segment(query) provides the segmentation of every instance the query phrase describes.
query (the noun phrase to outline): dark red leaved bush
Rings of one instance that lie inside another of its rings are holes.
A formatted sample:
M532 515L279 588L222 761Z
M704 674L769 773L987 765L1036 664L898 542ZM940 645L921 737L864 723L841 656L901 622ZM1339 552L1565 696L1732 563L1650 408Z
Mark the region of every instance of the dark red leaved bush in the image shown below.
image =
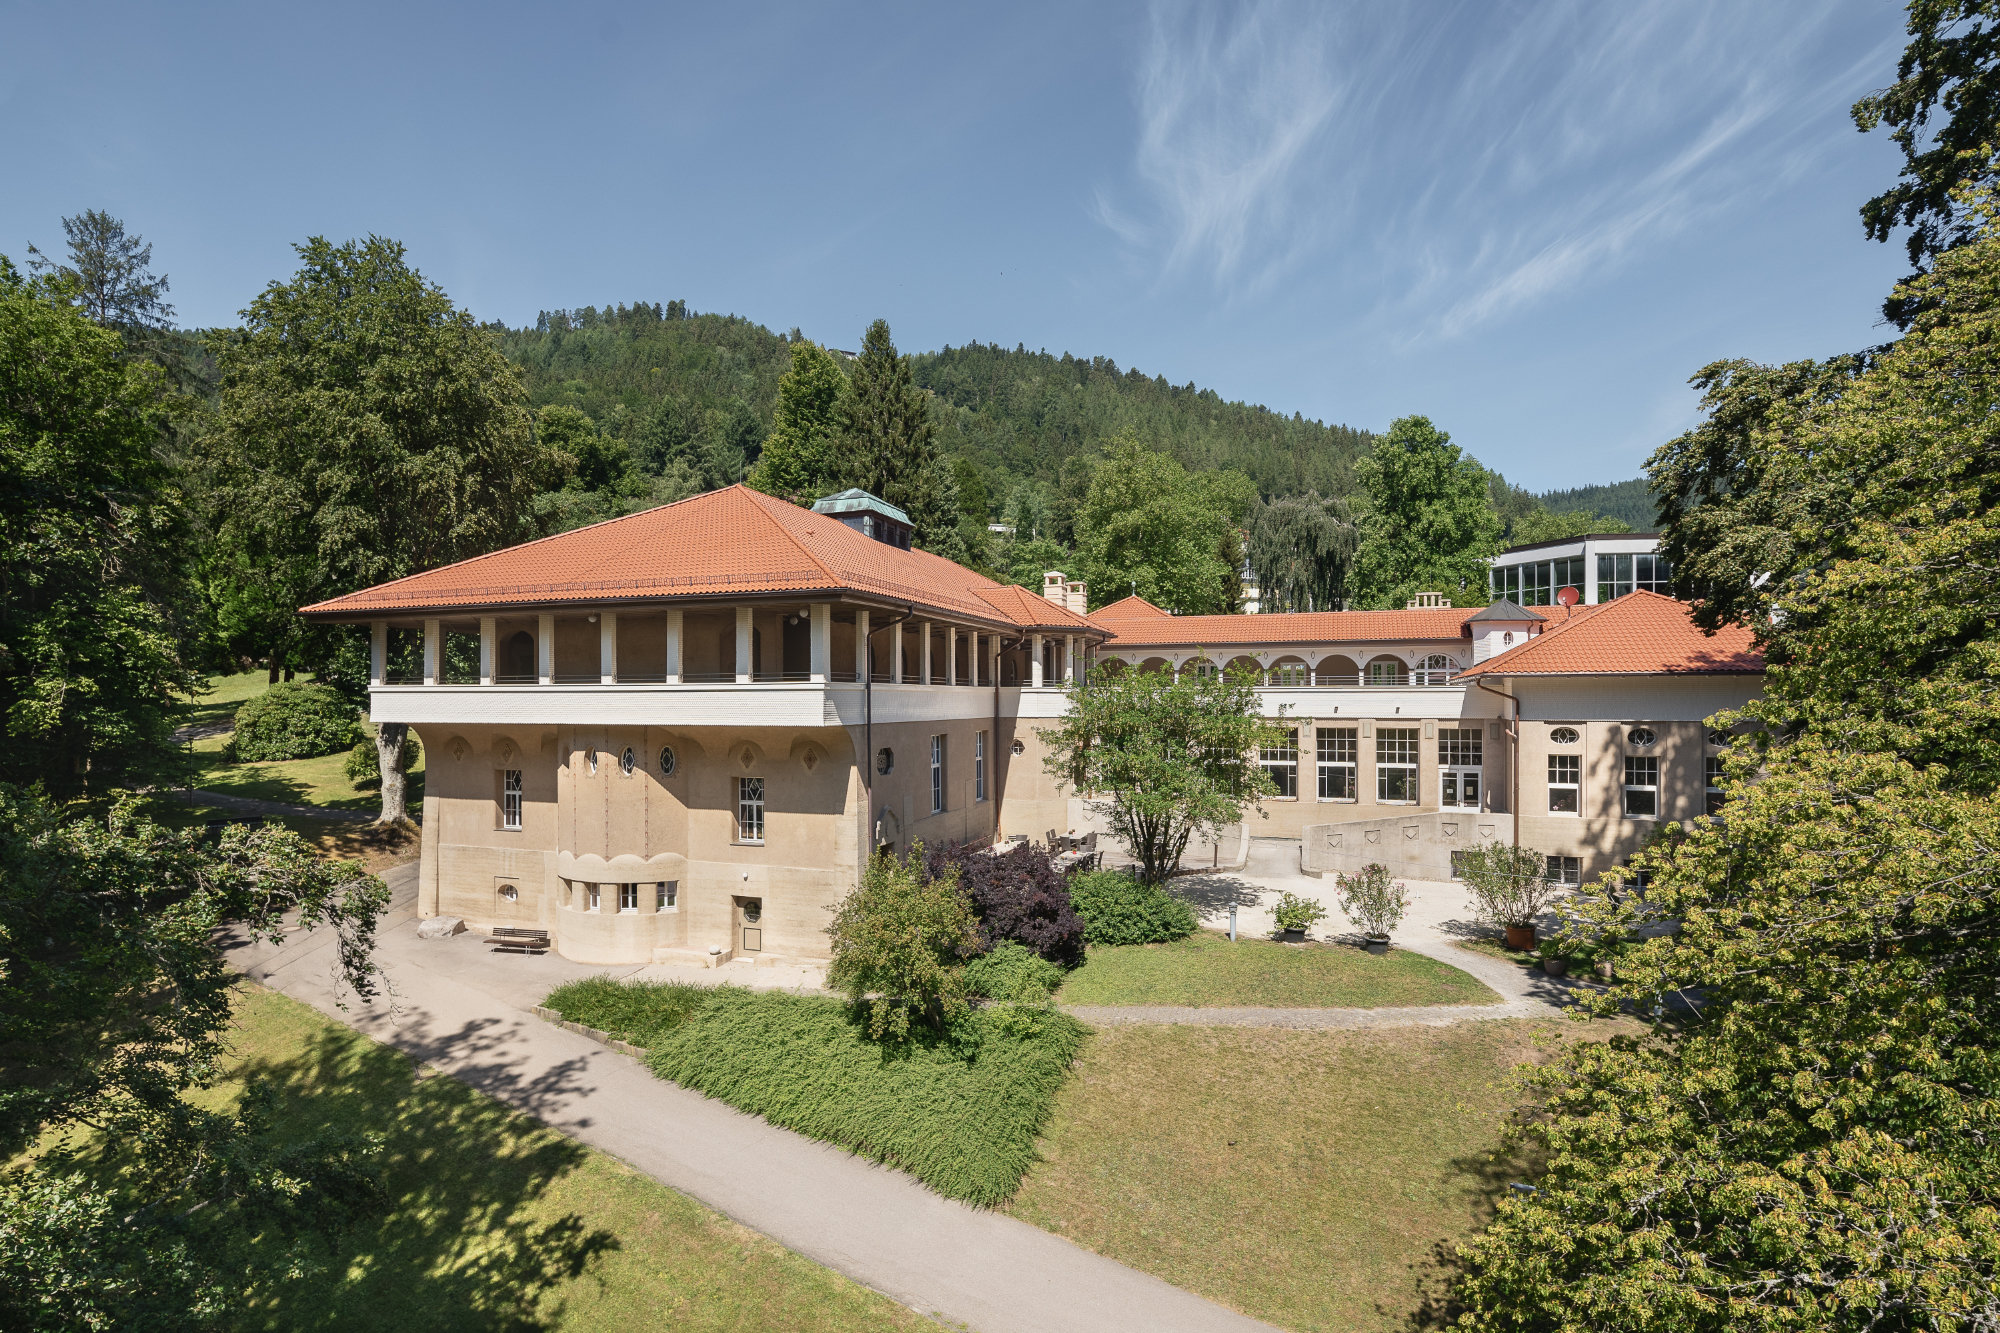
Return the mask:
M1046 849L1033 844L1021 844L1000 855L988 855L982 845L955 845L932 849L926 858L928 872L934 875L949 867L956 868L979 919L983 947L989 949L1004 940L1014 940L1045 959L1068 969L1081 965L1084 955L1084 929L1071 904L1064 875L1055 868Z

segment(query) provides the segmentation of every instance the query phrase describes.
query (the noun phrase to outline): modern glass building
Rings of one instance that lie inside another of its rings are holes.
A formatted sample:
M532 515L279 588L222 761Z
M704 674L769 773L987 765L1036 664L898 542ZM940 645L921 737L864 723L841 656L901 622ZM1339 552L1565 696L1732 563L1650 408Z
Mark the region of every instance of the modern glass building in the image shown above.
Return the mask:
M1587 535L1509 548L1491 560L1490 593L1494 599L1504 598L1524 607L1557 604L1562 588L1574 588L1580 604L1598 604L1641 589L1671 596L1671 570L1665 558L1657 554L1658 535L1628 533Z

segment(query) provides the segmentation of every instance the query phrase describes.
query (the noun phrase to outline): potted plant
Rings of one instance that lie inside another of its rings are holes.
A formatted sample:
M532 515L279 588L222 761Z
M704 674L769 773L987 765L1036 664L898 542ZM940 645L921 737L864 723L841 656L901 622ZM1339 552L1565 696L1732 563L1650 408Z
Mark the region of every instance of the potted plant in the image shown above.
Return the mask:
M1546 942L1541 946L1540 963L1546 975L1553 977L1564 977L1568 971L1569 959L1564 953L1559 951L1561 947L1557 942Z
M1354 875L1337 873L1337 900L1342 911L1361 932L1367 949L1374 953L1385 953L1389 946L1389 935L1405 914L1409 901L1406 885L1393 879L1385 865L1371 862Z
M1546 877L1546 858L1531 849L1496 842L1473 847L1455 855L1458 877L1465 882L1486 921L1505 930L1507 947L1524 952L1536 948L1536 921L1562 891Z
M1309 927L1326 917L1326 908L1315 900L1298 896L1288 891L1283 893L1273 910L1273 917L1284 942L1302 942Z

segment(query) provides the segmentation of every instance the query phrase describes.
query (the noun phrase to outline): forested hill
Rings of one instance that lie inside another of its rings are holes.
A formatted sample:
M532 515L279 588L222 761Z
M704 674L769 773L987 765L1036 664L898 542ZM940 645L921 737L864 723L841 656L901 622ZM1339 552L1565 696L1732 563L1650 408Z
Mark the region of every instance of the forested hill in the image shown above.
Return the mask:
M1656 509L1647 478L1641 477L1606 485L1595 485L1544 492L1538 497L1545 508L1554 513L1588 512L1621 520L1637 532L1651 532L1657 528Z
M975 343L912 357L915 382L932 391L946 409L945 447L1000 475L1054 483L1060 479L1063 465L1127 429L1172 454L1190 469L1235 469L1248 474L1266 496L1300 494L1309 489L1346 495L1352 488L1351 465L1370 437L1365 431L1286 416L1263 407L1225 401L1214 391L1125 370L1106 358L1082 358Z
M912 356L914 379L935 395L944 451L978 465L997 511L1017 485L1060 486L1064 464L1089 454L1124 429L1165 448L1191 469L1241 469L1268 495L1350 492L1352 463L1369 434L1224 400L1216 392L1120 369L1113 361L974 344ZM741 317L690 313L683 303L640 304L543 312L533 329L497 329L505 352L523 367L535 405L565 404L583 410L605 435L622 442L638 465L657 474L674 458L685 458L713 485L738 480L770 426L778 381L789 365L789 338Z

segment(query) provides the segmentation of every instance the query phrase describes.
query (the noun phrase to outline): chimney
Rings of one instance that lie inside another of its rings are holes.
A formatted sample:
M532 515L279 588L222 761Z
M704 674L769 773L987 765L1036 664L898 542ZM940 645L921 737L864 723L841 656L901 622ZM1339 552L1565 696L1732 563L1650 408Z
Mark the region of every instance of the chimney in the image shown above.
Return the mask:
M1087 614L1087 584L1081 579L1067 582L1067 608L1080 615Z
M1044 583L1043 596L1048 600L1059 605L1067 606L1068 602L1066 578L1062 572L1053 570L1044 572Z

